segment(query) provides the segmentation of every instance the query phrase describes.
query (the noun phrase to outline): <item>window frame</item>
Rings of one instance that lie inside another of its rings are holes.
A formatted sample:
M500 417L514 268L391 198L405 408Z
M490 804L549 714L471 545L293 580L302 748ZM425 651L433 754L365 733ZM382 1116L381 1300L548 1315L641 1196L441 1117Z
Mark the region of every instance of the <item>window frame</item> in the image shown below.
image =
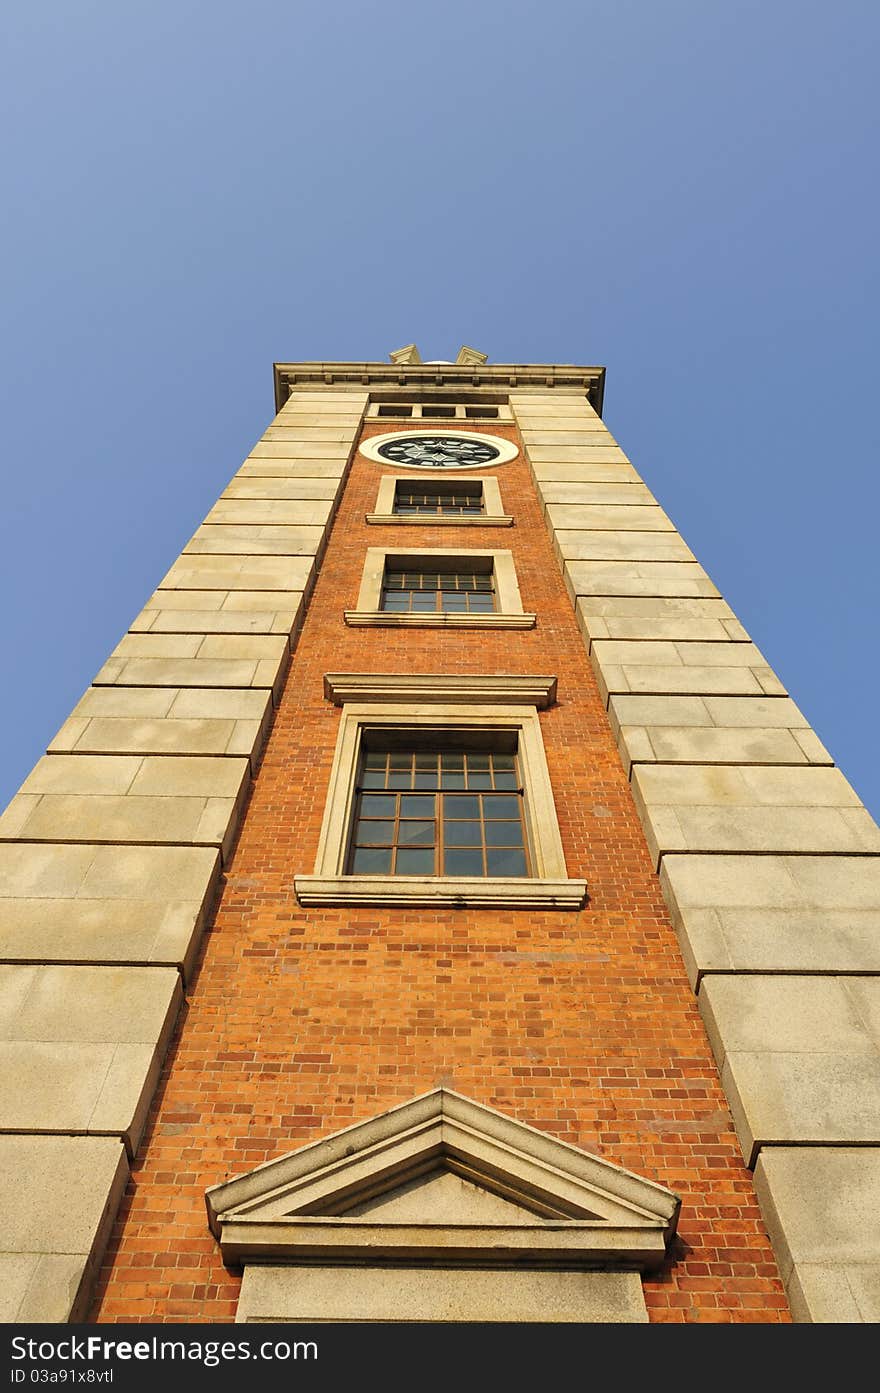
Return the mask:
M304 906L346 903L551 908L580 909L586 896L586 881L568 878L537 706L522 702L523 679L513 678L507 702L497 677L491 680L491 698L481 701L486 685L483 678L452 678L446 692L442 676L434 678L432 692L423 694L419 703L389 700L389 675L385 674L375 700L344 701L313 874L294 876L295 891ZM354 813L356 780L364 731L422 732L467 731L515 736L523 786L523 821L532 871L529 877L467 877L368 875L346 873ZM462 689L470 682L476 701L461 700ZM404 690L410 679L401 674L399 681ZM458 699L445 700L453 691ZM333 678L330 682L330 700L333 696Z
M380 478L375 510L365 515L365 521L369 524L419 526L512 526L514 521L513 516L504 513L498 481L495 477L467 474L462 477L451 474L431 479L434 485L463 483L481 485L483 511L475 516L444 514L420 514L402 515L393 511L397 484L423 489L427 487L424 470L420 475L384 475Z
M383 873L359 871L354 865L359 851L387 852L395 877L406 873L396 869L399 856L412 851L426 853L429 847L403 842L398 831L408 823L432 824L435 832L429 849L435 870L417 872L447 878L452 872L436 870L450 853L476 853L484 865L494 851L512 850L522 855L523 870L515 878L531 877L532 853L525 811L526 798L517 738L495 728L490 732L455 729L455 741L426 740L410 727L403 735L384 733L381 728L365 726L362 730L345 865L347 875ZM493 775L488 786L471 787L472 767L462 765L462 781L466 776L468 786L455 787L445 784L438 768L435 786L403 788L392 783L366 784L365 755L385 755L385 779L392 778L394 754L417 760L420 754L432 756L453 753L452 745L461 745L463 755L488 756L494 769L495 756L512 760L512 769L500 771L516 779L510 787L495 788ZM372 797L394 798L394 812L389 817L364 812L364 800ZM406 813L405 799L431 797L434 806L430 818ZM488 829L491 825L515 826L517 839L500 844L490 841ZM475 825L479 834L476 840L463 841L447 840L450 830L462 825ZM488 813L499 797L515 801L516 816ZM464 817L458 809L467 797L477 806L476 816ZM391 825L390 841L377 841L379 827ZM374 840L369 839L370 828L374 829ZM490 878L481 871L478 878Z
M533 628L536 623L536 614L523 611L512 550L441 548L402 549L386 547L367 547L356 609L344 611L345 623L350 626L400 627ZM466 571L487 570L493 575L497 609L484 613L437 612L397 613L380 609L385 568L415 571Z

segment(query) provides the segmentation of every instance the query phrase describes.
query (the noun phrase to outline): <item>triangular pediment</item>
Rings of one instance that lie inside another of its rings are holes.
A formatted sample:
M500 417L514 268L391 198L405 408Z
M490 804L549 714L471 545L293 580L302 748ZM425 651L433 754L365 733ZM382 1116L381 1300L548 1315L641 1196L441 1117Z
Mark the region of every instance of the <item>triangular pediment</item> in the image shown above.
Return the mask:
M661 1262L678 1217L678 1197L650 1181L446 1089L439 1089L303 1148L206 1192L210 1224L228 1261L270 1260L309 1261L322 1254L357 1261L360 1251L428 1262L439 1251L460 1261L492 1260L514 1251L523 1259L651 1266Z

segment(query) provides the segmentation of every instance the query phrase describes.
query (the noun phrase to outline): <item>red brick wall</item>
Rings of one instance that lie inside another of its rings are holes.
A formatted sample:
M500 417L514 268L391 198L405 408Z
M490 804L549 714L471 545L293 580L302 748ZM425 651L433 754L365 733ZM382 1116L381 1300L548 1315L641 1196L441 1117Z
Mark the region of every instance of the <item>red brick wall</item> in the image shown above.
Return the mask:
M241 1273L224 1267L205 1219L205 1188L442 1084L667 1186L682 1196L680 1239L665 1270L645 1282L646 1302L654 1321L787 1321L782 1286L630 795L525 464L519 459L495 470L514 528L367 526L381 474L395 471L358 456L353 465L216 915L107 1254L93 1320L230 1321L234 1316ZM328 671L556 672L559 701L541 720L569 875L587 877L591 897L583 912L369 909L302 910L293 893L293 876L312 871L340 714L322 695L322 675ZM347 628L341 614L356 604L366 546L512 548L525 610L539 615L531 632ZM492 431L516 439L514 427L491 424ZM383 421L365 428L365 435L388 431Z

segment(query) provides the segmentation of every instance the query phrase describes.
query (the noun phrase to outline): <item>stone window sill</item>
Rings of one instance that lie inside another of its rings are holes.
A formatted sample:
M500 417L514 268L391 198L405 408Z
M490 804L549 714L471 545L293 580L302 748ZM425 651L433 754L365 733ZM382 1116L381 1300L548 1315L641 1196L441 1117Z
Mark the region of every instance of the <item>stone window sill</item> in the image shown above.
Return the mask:
M298 899L305 906L398 905L406 907L507 908L577 910L584 906L588 886L583 879L463 878L390 876L331 876L303 875L295 877L294 885Z
M494 613L476 614L443 612L433 613L402 613L368 610L350 610L344 612L345 623L349 626L378 627L425 627L523 629L534 628L537 616L533 613Z

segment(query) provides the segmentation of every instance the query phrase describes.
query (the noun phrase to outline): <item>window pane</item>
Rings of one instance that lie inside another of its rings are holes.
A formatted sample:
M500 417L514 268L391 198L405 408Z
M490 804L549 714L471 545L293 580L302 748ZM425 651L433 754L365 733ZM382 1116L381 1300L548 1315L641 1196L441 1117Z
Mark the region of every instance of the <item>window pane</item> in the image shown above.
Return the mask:
M375 874L390 874L392 853L390 848L381 850L374 849L356 848L351 865L354 873Z
M414 846L433 846L435 838L435 822L410 822L402 821L399 826L399 845ZM359 841L363 839L359 833Z
M479 820L480 812L479 799L476 797L466 796L449 796L444 799L444 814L447 819L454 819Z
M521 823L512 822L486 822L485 827L485 839L488 846L523 846Z
M434 854L433 849L424 850L404 849L398 849L396 856L395 873L401 875L434 875Z
M520 800L516 797L505 795L494 797L484 796L483 802L484 818L489 819L519 819Z
M467 612L468 605L467 604L468 597L464 594L456 593L444 593L441 597L441 607L444 612Z
M429 789L438 787L438 756L434 753L428 754L417 754L415 764L416 769L414 787L418 789Z
M525 856L523 850L512 848L507 849L487 848L487 860L488 876L525 876L527 872Z
M478 850L447 848L444 858L444 873L451 876L459 875L464 876L483 876L482 852Z
M383 612L404 612L408 610L409 606L409 599L406 593L389 594L383 594L382 605Z
M482 841L480 822L444 822L443 829L444 841L447 846L480 846Z
M361 796L360 811L363 817L394 817L396 800L394 796L386 796L371 794L365 794Z
M491 789L491 776L489 772L469 771L468 778L468 787L471 789Z
M394 838L394 821L361 820L356 831L356 842L361 845L392 845Z
M431 795L405 795L400 797L400 818L419 818L423 819L434 818L435 798Z
M376 769L371 770L367 769L363 771L360 782L361 786L365 788L384 788L386 778L384 769L380 770Z
M469 612L474 613L487 613L494 612L494 595L490 593L474 593L468 596L469 604Z
M514 771L500 770L496 769L495 774L495 788L501 790L509 790L518 788L517 776Z
M412 776L410 771L392 771L389 774L387 780L387 787L394 789L409 789L412 785Z

